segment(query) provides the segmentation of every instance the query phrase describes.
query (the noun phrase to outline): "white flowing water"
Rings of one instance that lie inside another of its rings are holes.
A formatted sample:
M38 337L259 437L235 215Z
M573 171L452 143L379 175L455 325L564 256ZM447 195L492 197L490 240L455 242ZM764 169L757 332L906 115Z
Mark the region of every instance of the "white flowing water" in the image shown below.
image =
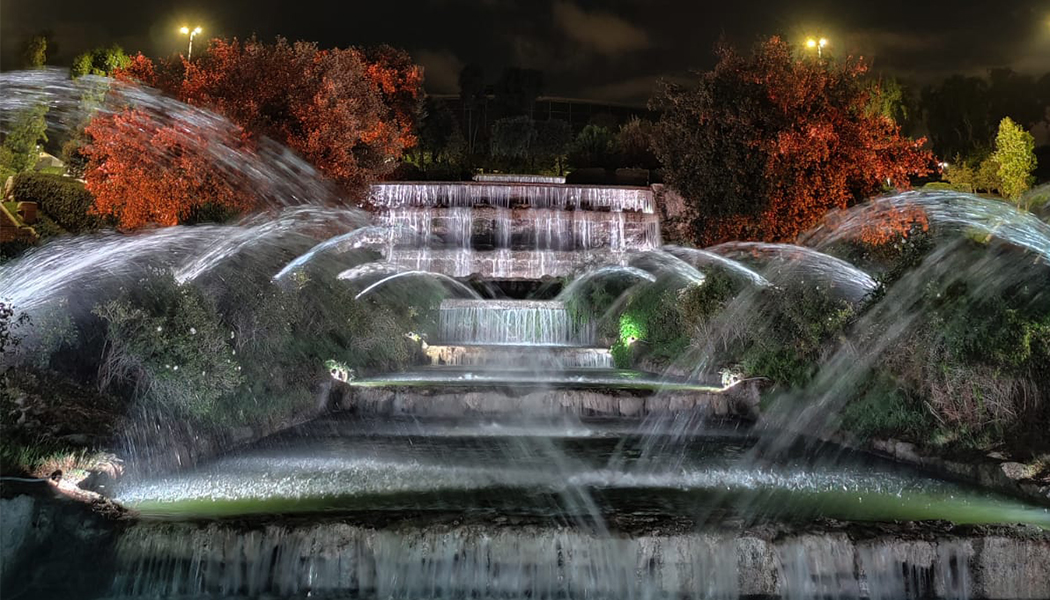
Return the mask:
M475 174L473 180L480 182L507 182L530 183L564 184L567 179L563 176L547 176L527 174Z
M439 317L439 336L441 342L449 344L470 344L532 346L582 346L593 344L593 330L578 326L573 322L565 305L557 301L532 301L446 300L441 303Z
M383 209L413 206L422 207L459 207L490 206L508 208L515 206L526 206L531 208L600 210L654 212L653 192L650 188L570 185L463 182L400 182L378 184L372 187L371 202Z

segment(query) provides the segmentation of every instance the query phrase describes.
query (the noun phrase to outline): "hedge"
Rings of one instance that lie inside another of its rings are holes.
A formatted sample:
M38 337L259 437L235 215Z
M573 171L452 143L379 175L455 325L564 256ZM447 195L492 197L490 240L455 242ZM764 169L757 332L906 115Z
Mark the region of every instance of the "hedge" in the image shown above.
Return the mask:
M102 219L88 212L94 200L92 195L85 188L83 184L73 179L58 175L33 172L25 172L15 176L12 191L13 199L18 202L25 201L36 202L42 210L67 231L75 234L97 229L103 225Z

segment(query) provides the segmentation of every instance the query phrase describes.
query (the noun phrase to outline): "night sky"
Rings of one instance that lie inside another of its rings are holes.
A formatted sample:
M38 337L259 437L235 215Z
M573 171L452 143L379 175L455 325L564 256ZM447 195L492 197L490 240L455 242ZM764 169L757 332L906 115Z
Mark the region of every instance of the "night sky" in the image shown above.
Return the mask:
M433 93L456 93L458 72L465 63L480 63L492 81L505 66L533 67L545 72L545 94L643 104L658 77L682 77L689 69L709 67L713 61L711 49L719 37L746 46L763 36L779 34L797 42L810 34L828 37L836 54L860 54L872 60L876 69L922 85L954 72L981 74L991 67L1006 66L1029 73L1050 72L1050 0L801 0L790 2L728 0L720 2L656 0L620 0L601 2L581 0L504 0L354 1L282 0L164 1L4 0L0 6L0 58L4 69L17 67L20 46L32 34L48 29L58 46L48 61L66 67L74 54L95 46L116 42L129 51L141 51L149 55L167 55L182 49L186 39L176 34L179 24L203 25L204 37L257 35L267 41L277 35L320 42L322 46L368 45L384 42L407 49L426 68L427 90Z

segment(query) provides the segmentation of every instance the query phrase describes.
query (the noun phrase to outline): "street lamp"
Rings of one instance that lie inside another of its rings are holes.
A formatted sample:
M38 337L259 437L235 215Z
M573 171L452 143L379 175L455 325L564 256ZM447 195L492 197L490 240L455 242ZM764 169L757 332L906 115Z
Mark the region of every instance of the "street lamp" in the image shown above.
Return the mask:
M191 30L187 26L183 26L180 30L181 34L189 36L188 49L187 56L187 60L191 60L192 54L193 38L198 34L202 33L202 28L198 26Z
M822 58L822 52L824 47L828 45L828 40L822 37L818 39L808 38L806 43L807 47L811 49L816 49L818 54L818 58Z

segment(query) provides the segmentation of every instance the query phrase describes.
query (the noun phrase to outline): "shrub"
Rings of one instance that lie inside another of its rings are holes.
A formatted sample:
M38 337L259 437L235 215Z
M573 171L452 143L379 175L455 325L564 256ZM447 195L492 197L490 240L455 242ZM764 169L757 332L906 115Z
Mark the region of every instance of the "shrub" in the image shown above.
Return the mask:
M781 289L772 288L763 291L758 302L756 317L745 331L746 345L741 361L748 375L766 377L778 384L800 389L810 382L825 354L839 335L844 332L855 316L855 308L846 301L833 297L826 287L803 284Z
M93 197L80 182L59 175L38 173L21 173L15 177L12 193L15 201L34 201L62 227L72 233L80 233L97 229L104 224L98 217L90 213L93 202Z
M910 396L902 388L901 383L885 372L878 372L861 386L859 395L845 405L841 414L841 421L844 428L864 438L880 436L902 437L911 439L920 438L928 434L934 423L930 415L924 408L921 402Z
M692 339L703 327L738 291L738 286L729 275L719 269L710 271L702 284L683 287L670 287L664 283L649 285L630 298L618 321L617 340L613 347L613 356L619 367L622 362L629 362L633 353L629 350L637 341L646 357L660 363L670 362L683 353L690 345Z
M20 344L22 336L16 333L16 329L25 325L29 322L29 317L24 313L20 313L16 316L15 311L10 305L0 302L0 356L4 356L5 352L9 351Z
M134 398L163 411L207 421L222 422L228 417L221 405L223 398L234 391L243 381L229 330L223 326L213 307L202 293L191 286L179 286L170 274L155 274L144 279L115 299L97 306L95 312L107 325L105 358L100 372L101 388L122 387L130 390Z
M924 190L941 191L952 191L955 189L952 184L945 182L938 181L936 182L932 182L926 183L923 187Z

